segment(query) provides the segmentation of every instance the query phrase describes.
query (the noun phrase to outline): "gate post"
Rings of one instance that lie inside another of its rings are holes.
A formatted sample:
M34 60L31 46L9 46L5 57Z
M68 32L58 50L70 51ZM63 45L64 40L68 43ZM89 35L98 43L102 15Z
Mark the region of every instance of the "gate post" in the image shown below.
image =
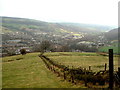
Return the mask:
M120 48L118 46L119 50L118 48L119 52L117 53L119 53L118 62L118 74L120 78ZM120 46L120 45L119 44L119 46Z
M112 89L113 87L113 77L114 79L113 74L113 49L109 49L109 88Z

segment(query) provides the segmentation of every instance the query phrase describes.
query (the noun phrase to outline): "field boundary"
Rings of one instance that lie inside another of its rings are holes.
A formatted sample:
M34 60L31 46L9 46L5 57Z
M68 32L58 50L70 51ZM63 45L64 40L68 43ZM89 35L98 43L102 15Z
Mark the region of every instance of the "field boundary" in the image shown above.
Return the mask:
M90 70L85 70L87 69L80 67L82 68L73 68L75 67L70 68L64 65L62 65L57 62L55 62L44 55L39 55L39 56L43 61L48 69L52 71L56 74L57 74L58 77L62 77L63 79L68 81L74 84L76 84L80 82L81 81L83 81L85 85L85 86L93 88L97 86L99 87L97 88L106 88L108 87L109 79L109 71L107 70L100 71L98 72L94 72Z

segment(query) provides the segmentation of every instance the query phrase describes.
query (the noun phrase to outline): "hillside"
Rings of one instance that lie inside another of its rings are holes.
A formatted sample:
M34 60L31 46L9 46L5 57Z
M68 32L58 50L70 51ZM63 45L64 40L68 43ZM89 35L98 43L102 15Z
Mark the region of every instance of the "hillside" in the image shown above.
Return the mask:
M70 83L66 81L65 82L62 78L56 77L58 76L48 70L45 66L44 62L38 57L38 54L40 53L31 53L24 56L20 55L10 57L6 57L1 60L3 60L2 67L2 88L81 88L79 87L83 88L85 87L84 84L78 85L73 85Z
M100 48L102 44L107 46L109 43L109 39L105 35L105 34L107 35L106 31L110 31L107 33L111 32L110 30L114 27L103 26L97 25L84 24L74 23L53 23L41 21L30 19L23 18L7 17L2 17L2 34L2 52L6 54L13 55L17 53L18 54L20 49L23 48L27 48L28 50L32 52L36 50L38 51L39 50L38 48L42 41L48 40L49 41L52 43L54 48L51 49L54 51L80 51L95 52L99 46ZM111 39L111 34L110 37ZM114 34L113 37L115 36Z
M76 27L80 29L82 30L80 31L87 32L104 32L109 31L115 28L111 26L98 25L94 24L90 24L76 23L61 23L59 24L65 25L69 27ZM87 29L84 29L85 28Z
M114 29L109 31L110 32L105 33L105 37L109 40L118 40L118 28Z
M6 41L4 40L17 39L29 39L33 38L38 41L40 40L40 41L44 39L49 40L53 40L54 38L58 39L56 40L69 37L71 38L75 36L75 37L80 38L84 37L86 33L86 32L90 32L90 30L92 34L93 33L92 30L86 29L85 27L81 29L82 28L74 27L76 26L68 27L67 25L63 25L59 23L50 23L36 20L30 19L20 18L6 17L2 17L2 28L3 40Z
M12 31L13 32L17 31L18 32L22 32L33 33L33 29L35 34L35 32L53 32L57 34L60 33L66 33L75 32L79 33L77 32L86 33L95 33L103 31L107 31L112 29L112 27L102 26L89 25L85 24L71 23L52 23L40 21L31 19L20 18L8 17L2 17L2 20L3 32L8 32Z
M2 88L88 88L90 87L85 87L84 81L80 79L82 81L76 81L76 84L71 83L71 82L68 76L66 80L65 81L62 72L61 72L59 77L58 74L59 73L52 72L54 71L48 69L42 59L38 57L39 53L29 53L25 55L19 55L8 57L4 57L2 60ZM108 69L108 59L106 56L102 56L95 53L88 53L70 52L51 52L49 53L45 53L46 56L55 61L59 63L61 63L61 65L63 65L71 67L81 67L79 68L85 67L87 70L91 65L91 70L97 72L101 70L103 71L104 69L104 64L107 63L107 71ZM114 57L114 69L117 70L118 66L118 57ZM96 86L96 88L107 88L108 86L109 85L99 86L98 84L94 85L91 83L90 82L90 86ZM82 74L78 74L80 78ZM106 84L108 84L107 82ZM103 77L103 74L102 75ZM89 86L89 83L88 84Z
M82 38L88 36L86 37L90 37L92 35L100 34L102 32L108 31L112 29L112 27L105 26L93 25L87 24L71 23L52 23L46 22L30 19L22 18L6 17L2 17L2 28L3 40L15 39L15 38L19 39L23 38L24 39L29 39L34 38L38 40L38 39L43 38L40 40L45 39L50 40L54 38L58 39L63 38L75 38L77 39Z
M36 31L40 31L49 32L55 29L52 29L51 25L49 23L36 20L30 19L17 18L7 17L2 17L2 26L6 28L5 30L3 28L3 32L6 31L8 28L8 31L16 32L14 31L23 32L30 32L28 33L33 32L33 30Z

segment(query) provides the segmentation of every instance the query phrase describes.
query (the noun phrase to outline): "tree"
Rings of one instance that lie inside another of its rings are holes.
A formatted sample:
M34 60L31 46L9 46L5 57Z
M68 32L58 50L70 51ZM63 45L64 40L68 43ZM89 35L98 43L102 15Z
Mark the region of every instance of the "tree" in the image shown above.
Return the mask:
M69 46L67 45L63 45L62 48L62 52L69 52L70 50Z
M26 54L26 49L21 49L20 52L23 56L24 55Z
M40 44L35 44L37 45L34 44L33 48L32 46L32 51L35 52L40 52Z
M49 41L42 41L41 46L40 44L40 49L41 55L45 53L43 52L45 52L50 49L50 45L51 45Z

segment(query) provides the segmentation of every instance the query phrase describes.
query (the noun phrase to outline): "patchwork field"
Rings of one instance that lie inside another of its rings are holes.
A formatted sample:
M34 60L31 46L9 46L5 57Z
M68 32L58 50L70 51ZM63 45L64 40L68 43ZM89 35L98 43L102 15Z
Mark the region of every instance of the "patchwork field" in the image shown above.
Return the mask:
M12 56L8 57L4 57L2 60L2 87L5 88L87 88L82 83L78 85L74 85L69 82L63 80L63 78L57 77L55 74L48 70L42 60L38 57L39 53L28 53L30 54L22 55ZM95 71L102 70L104 70L104 64L107 63L108 63L108 56L101 56L95 53L87 53L69 52L57 52L53 53L46 53L44 54L53 60L59 63L66 65L77 67L83 67L88 68L90 65L91 67L91 69ZM116 71L118 66L117 61L118 61L117 57L114 57L115 69Z

